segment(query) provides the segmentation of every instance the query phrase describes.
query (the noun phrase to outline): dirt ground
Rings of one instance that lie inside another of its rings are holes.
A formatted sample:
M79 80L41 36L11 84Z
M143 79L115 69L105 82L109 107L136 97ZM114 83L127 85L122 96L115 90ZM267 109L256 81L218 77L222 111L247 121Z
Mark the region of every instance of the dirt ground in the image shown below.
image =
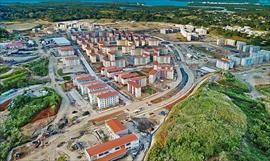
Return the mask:
M259 71L253 73L249 73L253 76L251 77L249 77L250 82L254 85L257 85L270 84L270 68L269 66L267 67L263 69L263 68Z
M172 27L176 24L171 23L153 22L144 22L126 21L118 21L110 19L103 19L99 20L83 20L81 21L94 22L101 25L111 25L109 26L121 29L127 29L132 31L145 30L154 29L158 29Z
M30 20L26 22L10 22L4 23L5 28L8 30L15 30L19 31L30 30L35 27L39 25L48 25L52 23L46 21L40 20Z
M169 41L177 41L186 42L187 40L186 38L181 35L181 33L172 33L166 34L156 33L152 33L151 35L159 37Z

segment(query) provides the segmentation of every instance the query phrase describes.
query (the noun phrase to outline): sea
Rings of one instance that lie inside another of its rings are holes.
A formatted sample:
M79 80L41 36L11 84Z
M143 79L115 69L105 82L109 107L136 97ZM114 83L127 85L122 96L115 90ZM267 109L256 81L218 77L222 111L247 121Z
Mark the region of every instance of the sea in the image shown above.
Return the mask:
M119 3L124 2L133 3L138 4L136 3L143 4L149 6L185 6L189 3L187 2L192 2L192 0L0 0L0 4L17 3L31 3L50 2L85 2L104 3ZM266 5L270 5L270 0L258 0L259 3L262 4ZM220 0L220 2L226 2L226 0ZM237 2L239 1L235 0L235 3L239 3ZM205 0L206 1L208 0Z
M17 3L32 3L49 2L86 2L103 3L122 3L122 2L126 3L131 3L138 4L136 3L143 4L149 6L186 6L189 1L190 0L177 1L179 0L0 0L0 4Z

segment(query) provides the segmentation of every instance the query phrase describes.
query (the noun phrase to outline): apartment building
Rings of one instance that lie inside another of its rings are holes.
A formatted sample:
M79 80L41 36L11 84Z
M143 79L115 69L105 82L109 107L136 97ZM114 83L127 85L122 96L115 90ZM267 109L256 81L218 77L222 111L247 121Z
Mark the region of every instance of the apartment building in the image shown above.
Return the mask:
M113 90L109 88L105 88L103 89L102 89L94 91L88 93L88 97L91 104L93 105L97 104L97 96L103 94L104 93L106 93Z
M69 56L65 56L63 60L63 64L68 67L73 66L81 65L80 64L80 60L79 56L73 55Z
M232 60L224 58L220 59L222 60L217 60L216 65L216 67L224 70L228 70L234 67L234 62Z
M101 109L108 108L106 107L111 107L116 105L119 104L119 96L118 92L114 91L108 91L108 92L101 94L97 96L96 95L97 99L98 107Z
M65 57L66 56L70 56L74 55L74 50L72 46L62 46L64 47L59 47L58 50L59 55Z

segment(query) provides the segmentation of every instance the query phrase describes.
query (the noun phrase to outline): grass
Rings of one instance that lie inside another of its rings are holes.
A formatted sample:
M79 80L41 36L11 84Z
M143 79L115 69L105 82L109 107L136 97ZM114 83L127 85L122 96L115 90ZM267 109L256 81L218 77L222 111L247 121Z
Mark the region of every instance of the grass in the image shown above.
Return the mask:
M0 75L4 74L10 70L11 68L7 66L3 65L0 65Z
M48 74L48 66L49 62L48 58L41 58L41 59L34 61L31 62L26 64L25 67L32 71L35 75L40 76L47 76Z
M258 85L257 84L256 89L266 96L270 97L270 84L265 84L267 85Z
M146 76L145 73L144 73L140 71L135 71L135 73L136 73L140 76Z
M70 73L63 73L63 69L58 69L57 72L58 75L63 77L64 76L68 75Z
M143 93L147 93L148 95L152 95L156 93L156 91L153 87L149 86L145 86L147 87L144 87L142 91Z
M7 91L13 88L21 88L26 87L30 85L41 84L39 83L44 83L44 81L42 81L34 79L31 78L31 74L25 69L21 68L16 68L18 69L13 69L15 70L11 73L0 76L0 80L2 81L2 84L0 84L0 93Z
M269 160L270 156L269 150L270 148L270 116L266 109L265 105L259 100L254 100L245 93L249 93L247 85L237 79L229 73L223 73L221 81L215 82L209 82L199 89L195 94L179 105L175 106L166 121L158 131L155 137L155 142L149 153L147 160L155 161L170 160L187 160L192 161L215 160L248 161L263 161Z
M63 76L63 78L66 82L67 81L71 80L71 76Z

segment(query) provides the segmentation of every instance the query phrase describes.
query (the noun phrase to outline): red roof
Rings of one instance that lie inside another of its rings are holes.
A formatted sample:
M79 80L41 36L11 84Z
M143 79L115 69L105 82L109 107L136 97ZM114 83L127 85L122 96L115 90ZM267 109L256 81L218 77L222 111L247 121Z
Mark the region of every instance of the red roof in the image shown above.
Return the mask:
M79 59L79 56L73 55L71 56L65 56L64 59Z
M136 81L144 79L146 79L146 77L144 76L139 76L131 78L130 77L129 81Z
M76 77L77 80L92 80L96 78L88 74L83 74Z
M108 161L113 160L126 154L127 150L125 148L121 148L121 149L117 151L106 156L96 160L97 161Z
M140 85L137 83L133 81L128 81L128 84L136 88L140 88Z
M85 82L84 84L80 84L86 86L87 87L97 84L101 83L100 82L95 80L96 81L90 82Z
M139 75L135 73L126 73L128 74L124 74L120 75L120 78L124 79L131 78Z
M102 99L110 97L117 96L118 94L118 92L114 91L111 91L104 93L97 96L98 98Z
M95 82L99 82L95 80L96 81L90 81L79 83L82 85L87 85L91 84ZM94 79L93 78L93 80L94 80Z
M111 129L114 133L120 132L121 131L126 130L126 128L119 120L115 119L112 119L106 122L106 123Z
M114 66L110 66L112 67L105 67L101 70L107 70L107 72L112 73L110 72L115 72L123 70L122 69L122 68Z
M149 71L149 75L153 75L157 73L157 72L158 71L153 69Z
M95 89L100 87L104 87L108 85L105 83L100 83L98 84L91 85L86 88L91 89Z
M64 46L59 48L61 49L59 50L64 51L68 51L73 50L73 47L71 46Z
M95 94L105 92L105 91L109 91L110 89L109 88L105 88L105 89L98 90L90 92L88 93L91 94Z
M134 141L138 140L137 136L134 134L128 134L130 135L126 135L121 137L114 140L109 141L102 144L97 145L87 149L87 153L91 156L96 155L101 153L112 149L116 147L118 147L131 142Z

